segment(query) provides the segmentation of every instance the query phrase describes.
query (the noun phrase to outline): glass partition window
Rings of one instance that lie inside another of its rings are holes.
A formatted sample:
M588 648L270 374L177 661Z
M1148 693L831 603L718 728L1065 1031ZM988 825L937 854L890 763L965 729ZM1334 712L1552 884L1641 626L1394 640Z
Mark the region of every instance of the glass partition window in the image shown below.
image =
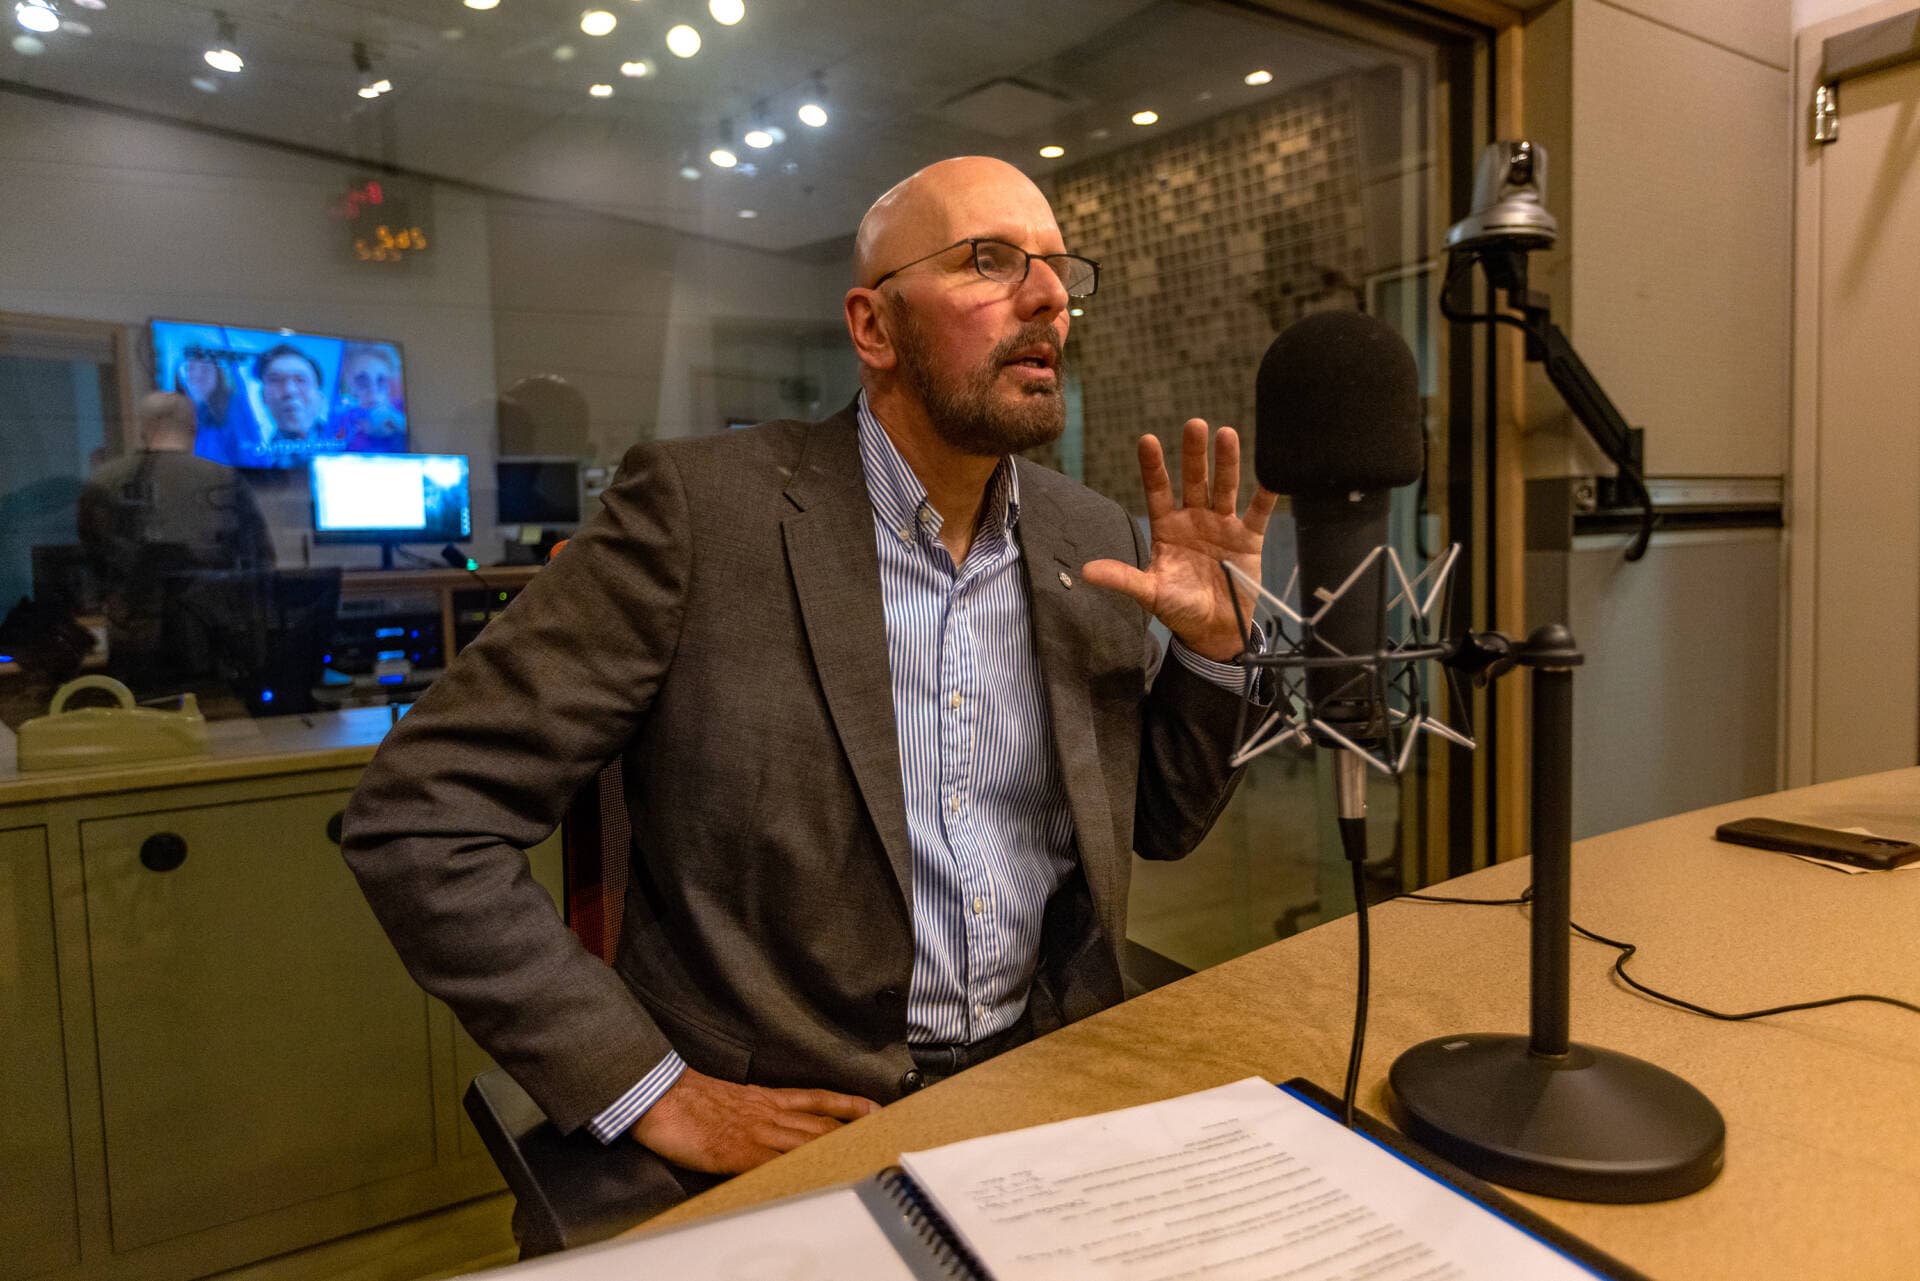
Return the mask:
M1468 429L1444 336L1430 324L1432 262L1455 168L1462 35L1305 3L1067 0L1036 9L991 1L905 6L874 0L747 1L743 20L724 25L693 0L609 4L601 18L550 0L344 0L111 3L59 6L58 30L12 31L0 61L0 317L0 607L0 720L17 727L72 674L107 671L157 702L191 689L212 717L307 713L414 698L584 516L632 444L838 411L859 386L841 315L857 223L870 201L916 168L951 154L995 154L1025 169L1050 197L1069 250L1101 264L1098 293L1072 301L1067 433L1038 458L1142 513L1134 444L1144 432L1172 440L1187 417L1252 428L1254 368L1274 334L1309 311L1353 307L1385 316L1415 345L1430 409L1430 456ZM1344 910L1351 900L1330 834L1325 763L1300 752L1261 760L1205 848L1183 867L1139 869L1134 937L1186 965L1208 964ZM1375 797L1382 883L1416 879L1437 812L1426 773ZM1446 509L1438 488L1402 496L1394 535L1415 558L1473 513ZM1266 561L1276 587L1292 564L1291 530L1279 519ZM143 420L153 390L180 396Z

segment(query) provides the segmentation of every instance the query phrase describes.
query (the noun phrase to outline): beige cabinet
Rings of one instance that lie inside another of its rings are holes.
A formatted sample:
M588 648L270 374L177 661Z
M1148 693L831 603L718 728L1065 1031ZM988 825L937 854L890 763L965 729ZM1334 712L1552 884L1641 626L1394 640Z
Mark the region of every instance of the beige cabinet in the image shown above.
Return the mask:
M459 1106L468 1079L490 1064L442 1006L408 977L338 852L336 824L372 748L190 762L135 774L0 781L0 1281L183 1281L253 1264L288 1278L323 1274L296 1252L498 1191L502 1183ZM534 878L561 899L559 836L528 852Z
M344 866L326 825L347 803L348 793L330 792L142 813L80 824L114 1247L122 1251L429 1168L435 1162L428 1000L406 974Z
M0 1281L15 1281L79 1262L79 1248L65 1061L59 1013L58 977L53 940L53 911L44 827L0 831L0 1030L0 1108L5 1110L0 1126Z

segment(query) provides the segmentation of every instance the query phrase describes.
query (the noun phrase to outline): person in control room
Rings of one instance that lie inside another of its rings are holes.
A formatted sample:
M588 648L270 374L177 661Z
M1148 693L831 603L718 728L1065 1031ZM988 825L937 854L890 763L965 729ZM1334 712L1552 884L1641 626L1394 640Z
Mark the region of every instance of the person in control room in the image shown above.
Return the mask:
M393 729L347 811L343 852L407 965L566 1133L584 1127L604 1142L634 1140L681 1167L718 1174L745 1170L932 1081L1119 1001L1130 852L1170 860L1194 849L1230 797L1244 645L1222 558L1256 576L1272 493L1238 510L1240 444L1232 429L1185 423L1177 495L1155 437L1139 443L1152 549L1119 505L1016 455L1063 432L1061 361L1070 299L1093 292L1097 266L1068 252L1045 197L1019 170L996 159L965 156L929 166L882 195L862 220L844 311L863 391L835 417L636 445L597 514ZM546 837L602 764L622 755L633 834L631 881L615 966L604 966L570 935L519 853ZM1149 613L1175 637L1163 656L1148 630Z
M169 676L172 662L164 629L166 575L199 570L271 570L275 565L274 549L252 491L236 470L192 453L199 426L194 403L186 394L161 391L145 395L136 410L143 446L139 452L109 460L93 472L78 499L76 517L79 536L106 602L111 671L140 692Z

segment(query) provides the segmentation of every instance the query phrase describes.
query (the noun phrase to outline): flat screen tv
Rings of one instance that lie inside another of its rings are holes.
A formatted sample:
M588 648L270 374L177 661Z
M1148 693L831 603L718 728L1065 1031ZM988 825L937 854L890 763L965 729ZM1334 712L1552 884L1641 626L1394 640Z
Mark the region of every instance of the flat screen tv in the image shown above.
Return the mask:
M464 455L380 454L349 453L313 456L310 462L314 539L319 544L356 543L380 544L384 547L383 563L391 568L393 547L403 544L463 542L471 537L469 462Z
M394 342L158 319L151 322L156 388L184 393L194 402L197 421L195 453L215 461L242 468L288 468L304 466L309 458L332 453L404 453L409 442L402 352Z

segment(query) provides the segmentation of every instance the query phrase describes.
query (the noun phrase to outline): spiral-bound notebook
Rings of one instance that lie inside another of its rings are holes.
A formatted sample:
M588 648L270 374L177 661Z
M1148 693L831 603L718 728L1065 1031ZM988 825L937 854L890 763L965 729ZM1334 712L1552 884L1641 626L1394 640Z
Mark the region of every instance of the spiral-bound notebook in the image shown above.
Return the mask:
M1143 1106L976 1139L902 1157L901 1164L855 1184L715 1218L670 1232L535 1261L519 1271L573 1281L665 1276L697 1281L1106 1281L1399 1279L1573 1281L1646 1279L1367 1117L1350 1132L1333 1119L1334 1099L1304 1080L1277 1087L1253 1079Z

